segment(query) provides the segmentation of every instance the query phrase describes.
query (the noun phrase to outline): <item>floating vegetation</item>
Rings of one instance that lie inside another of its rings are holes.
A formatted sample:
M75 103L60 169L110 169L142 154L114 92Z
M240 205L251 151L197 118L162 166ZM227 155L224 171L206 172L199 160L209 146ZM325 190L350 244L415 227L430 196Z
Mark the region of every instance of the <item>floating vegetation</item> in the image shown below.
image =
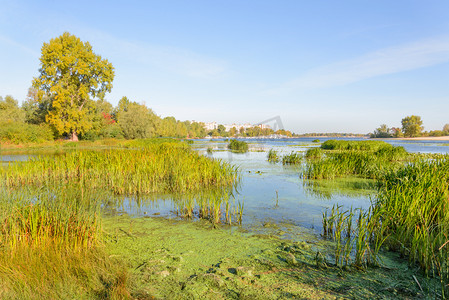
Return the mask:
M289 153L291 154L287 154L282 157L282 163L283 165L290 164L297 164L301 163L303 157L300 153L291 151L293 152Z
M8 187L19 187L25 185L42 186L40 185L76 184L83 188L102 189L109 190L116 194L124 195L191 191L206 188L227 187L235 185L239 178L239 174L237 168L223 161L210 159L199 154L182 143L152 143L139 150L113 149L101 151L75 151L52 157L41 156L26 162L15 163L0 171L0 176Z
M352 176L337 178L330 180L303 180L303 186L305 190L312 195L324 199L331 199L335 196L356 197L367 197L376 193L378 184L376 180L357 177Z
M268 161L272 163L276 163L280 161L280 157L277 151L273 149L270 149L267 156Z
M244 153L248 151L248 143L247 143L244 141L239 141L233 138L227 146L227 148L233 152L242 153Z
M316 143L320 143L320 140L319 139L315 139L311 142Z

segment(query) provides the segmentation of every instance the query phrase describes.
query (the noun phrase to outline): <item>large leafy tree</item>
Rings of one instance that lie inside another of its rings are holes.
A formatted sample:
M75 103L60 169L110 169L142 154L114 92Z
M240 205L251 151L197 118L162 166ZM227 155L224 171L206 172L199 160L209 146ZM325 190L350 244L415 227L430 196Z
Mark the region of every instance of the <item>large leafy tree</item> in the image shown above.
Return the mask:
M401 122L402 126L402 130L404 134L404 136L409 137L414 137L419 136L424 128L422 125L423 123L420 116L411 115L411 116L404 117Z
M69 134L72 140L78 140L78 134L86 132L92 127L92 113L94 106L93 98L103 99L105 93L111 91L114 77L114 69L111 63L94 53L91 46L88 42L83 42L77 37L66 32L59 37L51 39L49 43L44 43L40 60L40 75L33 80L33 87L38 89L38 99L51 98L51 105L45 120L52 125L59 134Z

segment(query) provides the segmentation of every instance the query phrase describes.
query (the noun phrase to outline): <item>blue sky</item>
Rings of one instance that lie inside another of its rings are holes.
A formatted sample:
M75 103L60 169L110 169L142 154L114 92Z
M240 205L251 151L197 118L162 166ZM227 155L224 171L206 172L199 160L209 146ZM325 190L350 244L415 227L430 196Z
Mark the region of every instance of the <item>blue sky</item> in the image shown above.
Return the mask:
M374 1L252 1L209 0L205 1L0 1L0 96L11 95L20 101L24 100L32 78L38 75L40 50L43 43L67 31L91 43L95 52L110 61L115 68L114 88L106 99L115 105L122 96L147 105L163 117L171 115L182 120L215 121L220 123L247 122L256 123L275 116L280 116L286 128L298 133L313 132L345 132L364 133L371 132L382 123L399 127L402 117L413 114L422 116L426 130L442 129L449 119L449 1L378 0Z

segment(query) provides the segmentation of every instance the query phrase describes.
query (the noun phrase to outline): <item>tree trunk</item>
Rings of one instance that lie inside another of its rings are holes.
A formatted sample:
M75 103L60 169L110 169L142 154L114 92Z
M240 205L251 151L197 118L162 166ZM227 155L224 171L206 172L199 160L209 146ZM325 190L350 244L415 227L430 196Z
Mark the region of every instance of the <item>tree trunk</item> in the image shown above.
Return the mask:
M71 134L71 139L69 140L74 141L79 141L76 131L73 131Z

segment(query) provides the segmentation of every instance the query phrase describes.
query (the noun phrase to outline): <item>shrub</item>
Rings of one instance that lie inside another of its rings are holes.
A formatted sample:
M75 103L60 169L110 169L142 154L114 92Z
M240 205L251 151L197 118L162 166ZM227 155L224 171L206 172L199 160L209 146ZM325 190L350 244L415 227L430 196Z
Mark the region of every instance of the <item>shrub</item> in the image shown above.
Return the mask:
M45 124L36 125L19 122L6 122L4 123L0 123L0 140L10 142L15 144L28 143L40 143L46 141L53 140L54 138L53 133L49 126Z

